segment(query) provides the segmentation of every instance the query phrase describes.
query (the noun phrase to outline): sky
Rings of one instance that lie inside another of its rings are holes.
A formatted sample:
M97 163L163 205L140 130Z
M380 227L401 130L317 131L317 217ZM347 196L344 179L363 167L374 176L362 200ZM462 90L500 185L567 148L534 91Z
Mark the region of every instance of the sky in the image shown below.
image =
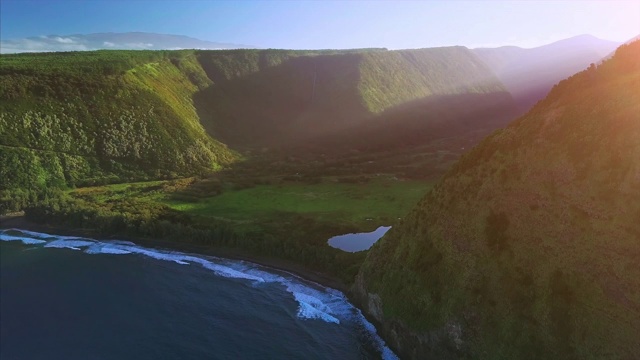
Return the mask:
M0 5L0 40L5 41L37 36L139 31L183 35L209 41L242 44L263 48L316 49L334 49L376 47L396 49L459 45L470 47L495 47L505 45L533 47L581 34L590 34L606 40L625 41L640 34L640 0L612 1L534 1L530 0L512 1L273 1L209 1L83 0L1 0Z

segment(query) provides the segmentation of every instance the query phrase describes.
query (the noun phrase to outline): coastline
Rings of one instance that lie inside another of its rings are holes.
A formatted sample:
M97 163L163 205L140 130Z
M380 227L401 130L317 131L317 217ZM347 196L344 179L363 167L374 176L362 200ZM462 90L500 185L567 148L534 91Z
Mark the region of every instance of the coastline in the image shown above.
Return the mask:
M99 234L92 228L70 228L65 226L37 223L28 221L23 213L14 213L0 216L0 230L13 229L39 232L54 235L80 237L99 241L120 240L132 242L136 245L158 250L170 250L177 251L187 254L209 256L230 260L244 261L265 267L267 271L282 272L321 286L342 292L350 304L358 310L363 318L374 327L373 332L382 342L381 356L386 360L385 354L389 355L384 349L390 351L391 359L400 359L398 349L391 344L382 332L382 324L367 312L358 298L353 288L343 282L323 273L308 269L301 265L279 259L260 257L244 254L240 251L232 249L217 248L193 244L187 244L166 240L156 240L148 238L122 235L114 235L108 236Z
M353 306L360 310L365 319L375 327L375 331L399 360L401 352L397 349L383 331L383 324L366 310L366 304L358 296L352 287L326 274L308 269L301 265L280 259L253 256L234 249L217 248L194 244L181 243L172 241L122 235L115 235L107 236L99 234L92 228L70 228L65 226L35 223L27 220L23 213L14 213L0 216L0 229L8 229L12 228L64 236L74 236L100 240L118 240L129 241L141 246L164 250L171 250L198 255L210 256L233 260L244 261L256 264L277 271L289 273L302 279L342 292Z
M22 212L0 216L0 229L9 229L13 228L64 236L75 236L89 238L97 240L116 240L131 241L137 245L159 249L172 250L200 255L211 256L233 260L246 261L279 271L287 272L306 280L343 292L355 306L349 286L338 280L325 274L308 269L298 264L279 259L255 256L245 254L238 250L212 247L194 244L182 243L172 241L138 237L113 235L109 236L101 235L89 228L71 228L56 225L35 223L27 220Z

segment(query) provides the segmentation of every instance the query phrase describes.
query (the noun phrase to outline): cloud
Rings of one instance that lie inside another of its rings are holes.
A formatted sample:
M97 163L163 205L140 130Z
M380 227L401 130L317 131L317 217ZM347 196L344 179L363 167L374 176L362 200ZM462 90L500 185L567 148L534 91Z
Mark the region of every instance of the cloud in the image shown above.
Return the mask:
M60 43L66 44L70 44L76 42L71 38L53 37L53 40Z
M54 37L42 37L27 38L14 40L6 40L0 41L0 53L38 52L67 51L82 51L92 49L86 44L80 43L70 38Z
M125 47L131 49L149 49L153 47L154 45L150 43L143 43L139 42L141 43L127 43L122 45Z
M119 49L136 50L153 49L155 44L147 42L117 42L117 40L107 41L93 41L83 38L78 38L54 36L40 36L36 37L13 40L0 41L0 53L37 52L81 51L103 49Z
M103 49L121 49L136 50L153 49L155 44L144 42L135 42L119 43L115 41L92 41L85 39L76 39L68 37L61 37L57 36L45 37L37 37L13 40L0 41L0 53L37 52L81 51Z
M41 52L78 51L106 49L138 50L163 49L218 49L248 47L239 45L214 43L181 36L146 33L96 33L98 34L73 35L59 36L61 35L38 36L20 39L0 40L0 53Z

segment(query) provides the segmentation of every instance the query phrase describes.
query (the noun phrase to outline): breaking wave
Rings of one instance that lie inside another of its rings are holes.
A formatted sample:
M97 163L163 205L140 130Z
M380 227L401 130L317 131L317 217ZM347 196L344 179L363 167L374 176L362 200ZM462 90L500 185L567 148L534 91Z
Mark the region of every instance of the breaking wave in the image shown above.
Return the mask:
M20 241L24 244L33 245L41 245L45 248L71 249L93 255L99 254L108 255L129 255L134 254L162 261L168 261L187 266L197 264L211 271L217 276L256 283L271 284L283 286L286 291L291 294L298 305L297 316L302 319L314 319L331 323L338 324L342 322L353 323L360 327L365 335L369 337L376 346L384 359L397 359L396 355L387 347L385 343L378 335L375 328L363 315L360 310L351 304L342 292L303 279L295 275L248 262L207 256L198 256L174 251L145 248L126 241L105 241L69 236L60 236L16 229L0 230L0 241Z

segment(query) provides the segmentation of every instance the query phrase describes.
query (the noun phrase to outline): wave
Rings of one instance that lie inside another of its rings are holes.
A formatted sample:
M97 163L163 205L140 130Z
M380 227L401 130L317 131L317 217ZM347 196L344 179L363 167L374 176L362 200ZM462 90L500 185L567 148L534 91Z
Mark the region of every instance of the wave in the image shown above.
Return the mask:
M89 246L94 244L94 241L72 240L68 240L63 239L59 240L54 240L46 243L43 247L50 248L67 248L75 250L82 250L79 248Z
M20 241L24 244L40 244L47 243L45 242L47 241L38 239L26 237L14 236L2 233L1 235L0 233L0 241Z
M75 250L82 250L87 254L119 255L136 254L162 261L170 261L182 265L197 264L211 271L218 276L233 279L237 279L253 283L278 284L282 286L291 294L298 305L297 316L302 319L314 319L330 323L339 324L343 321L359 325L370 339L376 346L385 360L397 359L396 355L387 347L385 343L378 335L374 326L363 315L360 310L351 304L342 292L308 281L290 273L269 268L248 262L211 257L197 256L174 251L153 249L142 247L130 242L117 240L105 241L69 236L60 236L17 229L0 230L0 241L20 241L24 244L33 245L41 245L45 248L65 248Z
M130 254L131 252L127 250L118 247L111 244L103 243L95 243L87 248L84 253L91 254Z

